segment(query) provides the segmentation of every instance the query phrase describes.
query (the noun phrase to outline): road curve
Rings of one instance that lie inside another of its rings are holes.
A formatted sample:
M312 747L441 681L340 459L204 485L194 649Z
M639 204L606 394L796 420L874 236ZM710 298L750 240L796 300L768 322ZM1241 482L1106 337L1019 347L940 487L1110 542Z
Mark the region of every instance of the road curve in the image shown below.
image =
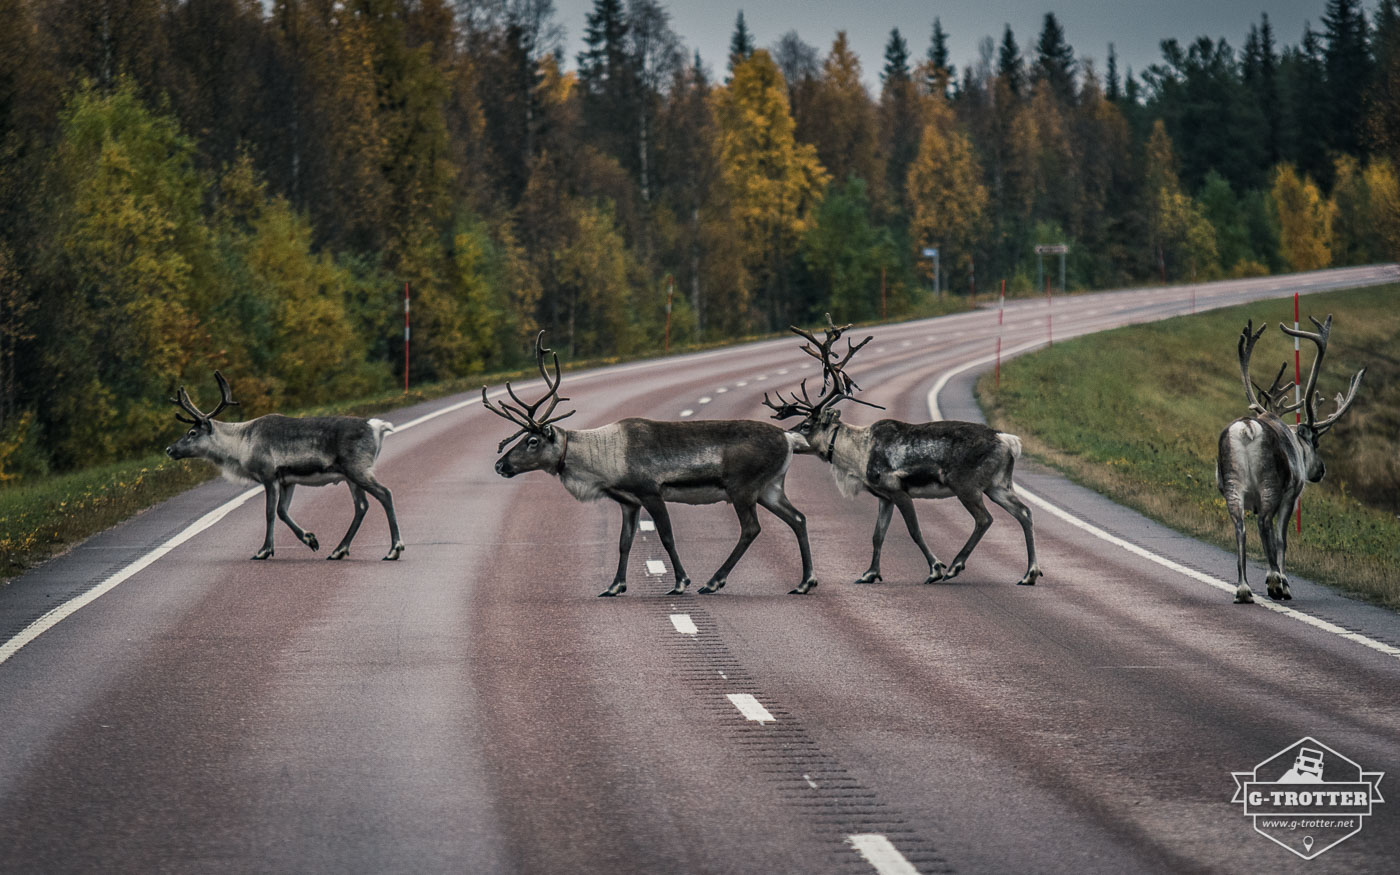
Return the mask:
M1233 778L1308 735L1372 771L1400 774L1400 619L1294 577L1292 612L1236 605L1216 584L1233 579L1233 556L1178 536L1022 460L1016 479L1033 496L1042 583L1015 587L1026 561L1020 529L1002 510L962 577L925 587L921 558L898 524L890 529L882 585L852 585L868 562L874 498L842 499L819 459L795 459L787 493L808 516L819 587L810 596L788 596L801 568L792 534L773 515L721 594L666 596L671 574L654 532L638 535L623 598L597 599L615 564L620 515L611 503L579 504L543 472L503 481L491 469L507 425L465 395L397 411L376 473L393 491L408 550L396 564L379 561L389 542L382 512L373 506L346 562L324 562L279 526L275 558L251 563L263 527L261 499L222 481L190 490L0 588L0 872L469 872L476 873L1393 872L1400 855L1400 803L1377 803L1358 833L1309 862L1257 833L1233 797ZM848 420L975 416L970 383L1001 337L1007 354L1056 338L1301 291L1400 281L1400 267L1388 266L1010 303L1000 330L995 310L881 327L852 370L886 414L851 405ZM761 395L817 373L792 339L587 371L564 370L577 428L622 418L767 418ZM722 562L739 534L733 511L723 505L673 509L679 549L697 584ZM329 544L351 517L345 488L300 489L292 512ZM928 543L946 561L972 525L956 501L918 503Z

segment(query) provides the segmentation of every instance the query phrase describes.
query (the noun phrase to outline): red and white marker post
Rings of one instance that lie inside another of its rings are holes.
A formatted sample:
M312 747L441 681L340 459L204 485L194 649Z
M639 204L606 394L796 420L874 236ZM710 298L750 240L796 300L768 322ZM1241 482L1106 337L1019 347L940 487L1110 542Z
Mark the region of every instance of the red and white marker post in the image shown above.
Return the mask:
M995 372L996 386L999 390L1000 382L1000 359L1002 344L1002 336L1004 320L1005 284L1004 278L1000 285L1000 290L998 314L998 333L996 343L996 359Z
M404 356L404 393L407 394L409 390L410 334L410 289L409 284L406 280L404 287L404 343L405 347Z
M1295 402L1302 402L1302 393L1300 355L1300 340L1295 334L1294 339L1295 365ZM1296 534L1301 535L1302 520L1301 493L1295 506ZM1295 332L1299 330L1299 294L1295 291L1293 298L1294 310L1294 326ZM1295 425L1301 422L1301 406L1295 413Z

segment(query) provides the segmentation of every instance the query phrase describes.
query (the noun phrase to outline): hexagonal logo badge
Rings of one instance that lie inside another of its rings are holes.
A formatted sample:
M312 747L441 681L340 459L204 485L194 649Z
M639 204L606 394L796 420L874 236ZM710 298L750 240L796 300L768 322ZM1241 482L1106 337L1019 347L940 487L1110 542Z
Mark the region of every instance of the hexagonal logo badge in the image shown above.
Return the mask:
M1384 802L1378 787L1384 772L1368 772L1346 756L1311 737L1304 737L1255 766L1252 771L1232 773L1238 788L1230 802L1243 805L1244 815L1252 820L1256 831L1302 858L1310 860L1360 832L1374 804Z

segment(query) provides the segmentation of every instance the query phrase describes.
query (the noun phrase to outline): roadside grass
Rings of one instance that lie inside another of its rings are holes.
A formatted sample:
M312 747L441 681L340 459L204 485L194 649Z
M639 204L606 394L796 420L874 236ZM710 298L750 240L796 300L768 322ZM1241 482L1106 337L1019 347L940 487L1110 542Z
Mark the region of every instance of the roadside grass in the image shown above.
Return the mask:
M0 487L0 583L64 551L79 542L185 490L219 476L216 468L198 460L174 461L157 452L145 457L41 478L30 478ZM532 367L515 371L475 374L430 384L415 385L409 393L394 391L300 411L287 411L290 415L379 414L448 395L477 390L484 384L497 388L506 380L535 378L539 372ZM951 295L942 300L929 299L904 318L912 320L966 310L970 306L965 298ZM674 347L674 353L694 352L791 335L780 333ZM621 357L567 361L567 370L578 371L623 361ZM632 357L639 360L662 355L659 349ZM170 439L178 437L183 428L172 420Z
M1233 527L1214 481L1217 440L1225 425L1247 413L1235 345L1247 318L1270 325L1253 353L1252 372L1256 383L1267 385L1285 359L1292 377L1292 340L1277 329L1280 321L1292 323L1292 302L1282 298L1073 339L1003 364L999 390L990 374L979 379L977 393L991 425L1020 435L1027 452L1079 482L1191 536L1234 550ZM1302 535L1290 530L1286 569L1392 608L1400 608L1400 353L1400 284L1305 296L1299 300L1305 328L1308 315L1335 315L1331 339L1318 384L1321 417L1334 410L1333 398L1357 369L1368 367L1354 407L1322 440L1321 451L1329 472L1321 484L1309 484L1304 493ZM1251 553L1262 560L1253 516L1246 522ZM1302 341L1304 380L1316 348ZM1262 576L1250 585L1262 592Z

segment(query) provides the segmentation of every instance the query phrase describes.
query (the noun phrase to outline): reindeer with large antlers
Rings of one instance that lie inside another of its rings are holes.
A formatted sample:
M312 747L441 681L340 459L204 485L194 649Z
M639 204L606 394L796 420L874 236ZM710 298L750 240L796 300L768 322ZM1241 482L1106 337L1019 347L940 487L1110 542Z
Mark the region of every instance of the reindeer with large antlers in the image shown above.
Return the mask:
M1030 509L1016 495L1011 473L1022 446L1019 439L979 423L948 421L915 424L883 418L867 427L844 423L834 405L846 399L868 404L852 396L859 387L844 370L851 357L872 338L853 345L848 339L846 355L838 359L831 348L850 326L836 327L829 317L824 341L797 326L790 329L807 340L801 349L823 364L823 394L813 402L803 381L798 392L772 402L765 393L764 403L775 411L773 418L804 417L793 430L807 440L811 451L830 464L839 490L848 498L865 489L879 500L870 567L856 582L869 583L881 580L880 555L893 510L898 508L910 534L930 565L926 584L956 577L993 521L983 502L984 495L1013 515L1024 529L1029 565L1019 584L1032 586L1042 574L1036 561ZM949 567L943 565L924 542L912 499L957 497L974 519L974 530Z
M1266 580L1268 595L1275 600L1292 599L1284 569L1289 521L1307 482L1321 482L1326 468L1318 452L1318 441L1352 405L1366 368L1353 375L1346 395L1336 395L1337 409L1326 419L1318 420L1315 386L1329 339L1332 318L1329 314L1323 323L1309 317L1318 330L1313 332L1291 329L1281 323L1280 327L1287 335L1312 341L1318 349L1300 402L1290 405L1283 403L1287 392L1295 384L1279 385L1283 368L1268 390L1258 388L1251 380L1249 366L1255 344L1267 327L1267 323L1255 332L1250 319L1238 340L1238 353L1246 399L1253 414L1236 420L1223 430L1218 440L1217 483L1234 525L1237 545L1238 582L1235 602L1253 603L1253 594L1246 580L1246 538L1244 518L1249 510L1256 514L1260 538L1269 568ZM1279 416L1303 408L1305 420L1291 427Z
M698 593L712 594L725 586L728 575L760 532L756 506L765 507L790 527L797 537L802 563L802 579L791 593L804 594L816 587L804 517L787 499L783 483L795 449L804 448L802 439L768 423L749 421L698 421L670 422L631 418L593 429L567 430L555 425L576 411L555 415L556 406L569 399L559 397L561 376L557 354L542 345L544 330L536 338L535 355L546 393L530 405L522 400L508 382L505 389L514 403L492 404L483 385L483 406L517 426L518 431L499 443L498 452L518 436L524 435L494 466L506 478L541 469L555 475L575 498L585 502L609 497L621 506L623 518L616 575L602 597L625 593L627 564L641 509L646 509L671 560L676 582L669 594L682 594L690 582L677 553L666 502L691 504L732 503L741 523L741 538L721 566ZM546 356L552 356L553 374L546 367Z
M355 507L354 519L344 537L327 559L344 559L369 507L366 494L373 495L386 511L392 545L384 560L397 560L405 548L399 533L391 492L376 479L373 470L384 436L394 429L387 421L346 416L295 418L272 414L241 423L225 423L214 419L224 408L237 405L227 380L215 370L222 401L207 415L194 406L183 385L171 401L187 413L175 417L191 426L185 435L165 450L172 459L198 457L219 466L228 480L259 482L266 492L266 533L262 548L251 558L261 560L273 557L274 517L280 518L304 544L314 551L320 548L315 534L302 529L291 517L288 509L297 485L323 485L344 481L349 484Z

